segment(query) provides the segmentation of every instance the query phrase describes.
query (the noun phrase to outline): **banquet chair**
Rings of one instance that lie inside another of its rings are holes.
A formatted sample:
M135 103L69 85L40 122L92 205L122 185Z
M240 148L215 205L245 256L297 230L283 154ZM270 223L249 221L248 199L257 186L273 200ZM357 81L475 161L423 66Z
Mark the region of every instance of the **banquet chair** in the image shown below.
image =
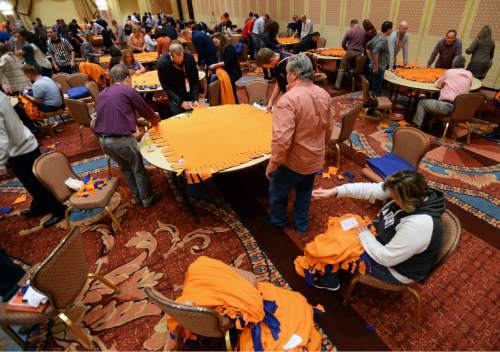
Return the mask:
M245 91L247 96L248 102L251 105L255 103L260 104L261 100L266 106L268 103L268 95L269 83L265 80L260 79L249 82L245 87Z
M215 309L208 308L186 304L181 304L161 296L150 288L146 287L145 292L149 300L158 306L170 317L176 320L179 324L175 333L175 351L183 350L181 344L186 330L200 336L225 338L227 351L232 351L230 336L230 331L235 325L234 321L225 316L220 315ZM246 279L256 285L257 281L256 277L253 273L235 268L238 273Z
M85 86L88 90L95 104L97 104L98 97L100 93L99 88L96 82L92 81L89 81L85 83Z
M64 104L60 107L60 108L54 111L50 112L44 112L40 111L41 119L47 121L47 127L51 136L55 136L53 126L50 122L50 118L54 118L59 117L63 123L64 121L63 116L64 116L66 112ZM59 90L61 97L62 101L64 101L64 98L63 87L58 81L55 82ZM63 80L63 78L60 79Z
M376 97L378 103L377 110L381 110L383 114L382 120L390 120L392 112L393 104L390 99L384 96L379 96L381 97ZM363 104L368 103L369 99L369 94L370 90L369 87L369 83L367 79L364 75L361 75L362 88L363 98ZM365 113L364 123L367 118Z
M243 44L242 48L242 52L238 55L242 72L246 72L251 71L251 66L250 61L248 56L249 54L249 49L247 44Z
M420 326L421 316L421 308L422 300L416 283L405 284L389 283L381 280L367 273L366 275L360 274L356 275L351 281L343 302L344 307L349 303L357 283L361 283L373 287L383 290L391 291L404 292L408 291L416 298L415 317L417 330ZM436 264L426 280L440 267L446 262L456 249L459 243L462 231L460 220L448 209L442 214L442 224L443 230L442 241L442 245Z
M71 87L68 83L68 78L70 75L66 73L56 73L58 74L54 74L51 78L53 81L59 84L62 90L63 94L66 94L67 92Z
M221 87L220 82L217 80L211 83L210 83L208 88L209 94L209 106L216 106L221 105Z
M24 348L24 343L20 336L10 326L29 326L49 322L58 317L83 344L85 348L94 349L92 343L83 330L68 316L67 311L73 304L84 288L88 279L97 280L109 288L115 293L120 293L119 288L110 281L98 273L90 273L83 238L78 227L74 227L44 261L36 268L31 276L30 284L35 291L42 293L49 298L49 304L43 313L24 312L5 310L5 303L0 303L0 324L5 332L14 339L17 344Z
M356 91L355 90L355 83L356 77L360 77L363 74L365 65L367 60L367 55L363 54L356 56L354 67L350 70L349 69L349 73L351 76L352 88L352 92Z
M90 128L93 124L93 119L90 114L87 104L81 101L72 99L65 99L65 104L68 109L69 113L74 120L80 125L79 131L81 146L83 146L83 128Z
M393 133L392 148L391 153L396 155L418 169L420 162L430 148L429 138L425 133L418 129L408 126L400 126L395 129ZM383 180L381 176L373 170L370 166L366 165L362 170L362 175L374 182L382 182Z
M320 37L318 40L317 44L317 48L325 48L326 46L326 41L327 41L325 37Z
M78 87L85 86L85 83L89 81L89 77L85 74L81 73L77 72L79 73L74 73L68 76L67 78L67 82L70 87Z
M119 186L119 180L115 177L106 178L106 185L101 189L94 192L86 197L80 197L73 190L66 186L65 181L69 178L80 179L73 170L66 155L58 151L52 151L42 155L35 160L33 167L33 172L36 178L62 203L68 202L68 207L65 213L66 228L70 229L70 214L72 209L84 209L86 210L99 208L103 208L107 213L118 230L121 231L121 225L110 209L109 204L113 195Z
M444 116L439 116L437 115L433 116L433 120L436 119L445 123L445 127L442 138L445 138L450 125L457 123L464 123L467 127L467 144L470 144L470 140L472 129L470 121L474 119L479 108L484 102L486 99L485 95L476 93L459 94L455 99L453 109L450 115Z
M328 144L330 148L335 147L337 152L337 161L336 166L339 171L340 168L340 156L341 158L340 144L347 140L349 141L351 147L352 149L352 142L350 139L351 134L354 129L357 118L362 107L356 107L346 112L342 117L342 123L340 127L334 126L329 143Z

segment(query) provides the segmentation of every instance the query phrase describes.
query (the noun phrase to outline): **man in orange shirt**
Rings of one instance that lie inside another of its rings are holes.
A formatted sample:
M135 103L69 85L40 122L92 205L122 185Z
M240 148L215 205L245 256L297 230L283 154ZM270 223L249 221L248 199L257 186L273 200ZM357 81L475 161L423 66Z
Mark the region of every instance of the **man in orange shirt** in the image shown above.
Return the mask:
M326 148L332 132L333 124L330 95L323 89L313 84L313 69L310 59L303 55L299 55L288 58L287 71L288 90L280 99L273 112L273 125L271 158L266 171L266 175L270 181L269 193L271 217L265 221L275 227L283 228L287 226L287 205L289 193L295 188L296 196L294 214L294 228L300 234L306 233L309 221L308 216L315 175L317 171L322 170Z
M159 56L169 52L169 50L172 40L167 34L162 31L157 34L157 39L156 39L158 55Z

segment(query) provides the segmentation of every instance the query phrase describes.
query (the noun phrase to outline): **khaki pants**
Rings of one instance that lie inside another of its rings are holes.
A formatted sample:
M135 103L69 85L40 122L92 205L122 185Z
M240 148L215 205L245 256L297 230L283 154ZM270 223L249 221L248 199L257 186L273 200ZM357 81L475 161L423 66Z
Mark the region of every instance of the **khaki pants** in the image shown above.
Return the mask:
M340 66L340 70L344 71L345 72L349 70L350 68L354 67L356 58L357 57L362 54L361 52L357 51L348 50L345 54L341 61Z

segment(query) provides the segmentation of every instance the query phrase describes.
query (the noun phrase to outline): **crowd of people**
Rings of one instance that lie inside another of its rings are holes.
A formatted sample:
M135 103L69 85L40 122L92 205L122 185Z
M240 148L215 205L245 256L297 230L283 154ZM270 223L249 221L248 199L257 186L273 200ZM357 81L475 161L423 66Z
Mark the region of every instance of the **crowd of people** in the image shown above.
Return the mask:
M429 188L423 176L414 171L400 171L379 184L354 183L327 190L313 190L315 176L323 167L327 148L333 129L333 103L329 93L313 83L314 71L310 56L300 54L317 48L320 33L314 31L312 21L306 16L295 16L286 29L299 40L290 53L278 42L279 24L267 15L250 12L241 29L241 43L232 44L228 37L235 28L227 12L222 15L219 22L210 27L203 22L177 21L165 14L137 13L128 16L123 26L115 20L105 20L98 15L95 19L81 23L73 20L67 25L63 19L48 27L37 17L32 32L18 23L6 25L0 33L0 105L0 172L5 175L7 163L34 199L30 209L21 214L29 217L53 214L42 226L52 226L64 217L65 207L35 179L31 169L40 152L36 137L37 129L27 114L26 105L33 104L42 112L53 112L64 106L61 89L51 78L54 73L77 73L77 60L99 65L102 55L110 55L111 60L106 68L111 84L100 92L96 105L96 117L93 129L104 152L116 161L133 195L133 203L149 208L162 198L162 193L154 189L142 159L135 135L140 124L151 125L160 122L160 116L132 85L132 77L146 73L146 68L133 54L151 52L158 54L157 71L161 86L168 99L169 112L173 115L199 108L203 89L199 77L199 69L205 70L209 83L218 79L230 80L236 104L238 100L236 83L242 76L239 45L246 44L249 49L249 59L254 59L264 72L265 78L276 82L269 98L268 110L272 112L272 153L265 173L269 181L269 199L270 217L265 219L267 224L279 228L288 226L287 206L290 193L296 191L292 226L298 234L304 234L308 230L310 204L314 198L343 197L385 201L376 226L377 238L366 227L359 230L360 242L373 264L371 274L386 282L403 283L423 280L433 269L441 244L442 230L441 219L445 206L443 193ZM467 68L456 30L451 29L436 45L426 66L447 69L446 73L434 84L441 89L438 99L421 99L412 121L416 127L422 127L426 114L450 114L456 96L470 91L473 77L483 79L491 66L495 47L490 28L486 25L465 52L472 56ZM370 90L377 96L382 94L385 71L409 66L409 24L402 20L395 31L391 21L383 21L379 32L369 20L352 19L340 46L346 51L340 63L334 88L341 89L343 79L360 55L368 55L365 74L370 83ZM336 291L340 284L336 272L328 271L316 277L315 286ZM12 108L7 95L19 97L21 102ZM186 49L186 43L191 45L195 52ZM397 59L402 52L402 65Z

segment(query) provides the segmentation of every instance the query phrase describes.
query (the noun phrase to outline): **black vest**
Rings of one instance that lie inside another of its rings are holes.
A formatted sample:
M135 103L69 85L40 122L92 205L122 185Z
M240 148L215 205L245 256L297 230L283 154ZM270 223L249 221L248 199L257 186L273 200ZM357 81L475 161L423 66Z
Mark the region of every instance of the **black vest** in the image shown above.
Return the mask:
M433 221L433 230L431 240L426 250L393 267L394 270L408 278L419 282L423 281L436 265L438 257L442 244L442 227L441 214L432 214L422 207L410 215L425 214L431 216ZM390 201L380 210L378 221L375 225L377 230L377 237L378 241L385 245L390 242L396 233L396 227L404 217L408 216L394 201ZM419 236L418 231L416 231L414 236Z

